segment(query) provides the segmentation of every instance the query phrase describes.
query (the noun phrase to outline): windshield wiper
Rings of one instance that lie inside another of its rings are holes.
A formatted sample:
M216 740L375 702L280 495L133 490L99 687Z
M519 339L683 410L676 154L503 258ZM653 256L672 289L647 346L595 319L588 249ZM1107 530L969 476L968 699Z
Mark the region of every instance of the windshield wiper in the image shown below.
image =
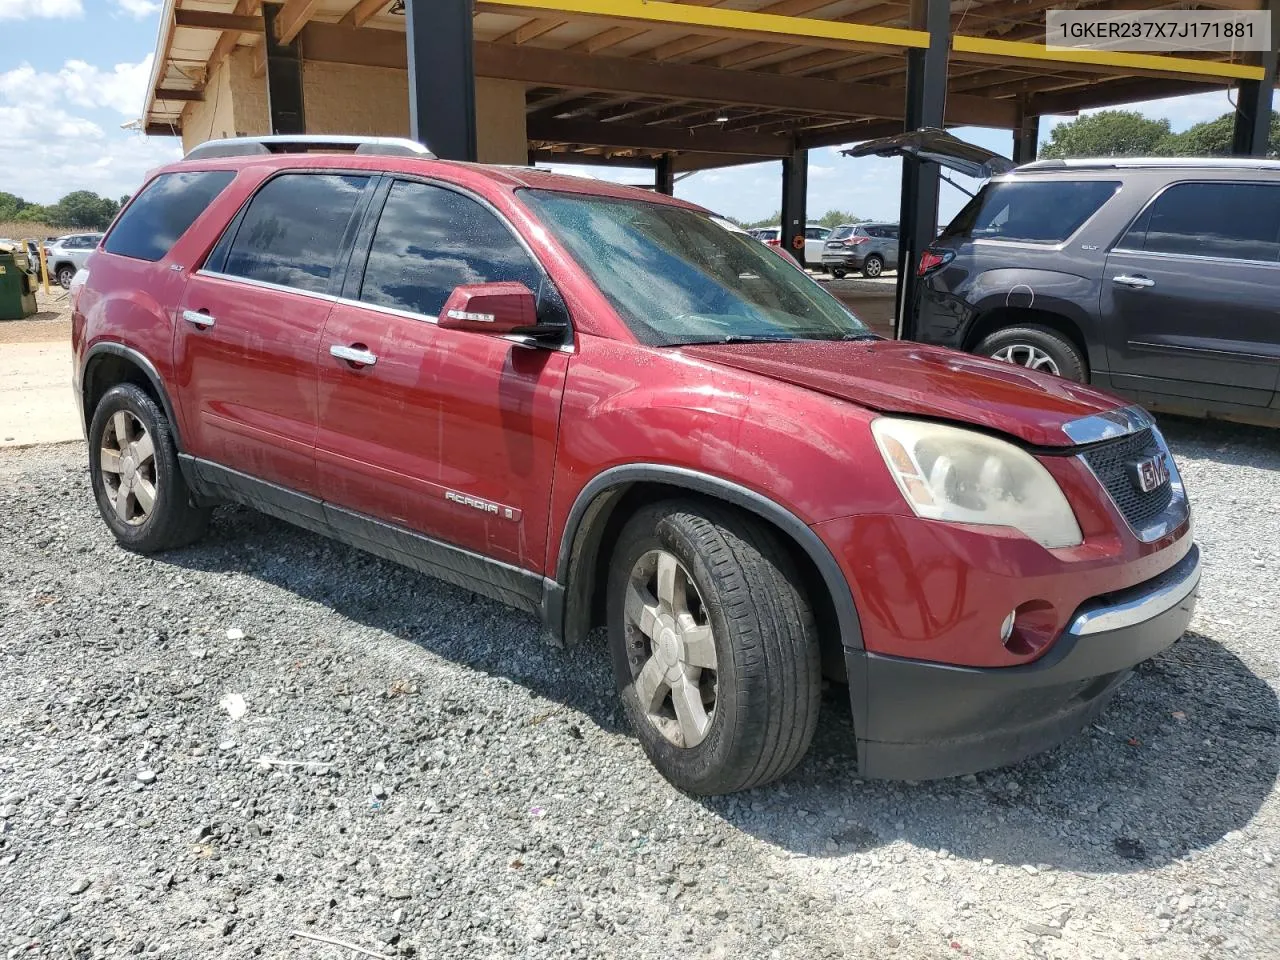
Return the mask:
M880 340L884 338L874 333L859 333L857 334L845 334L840 337L840 341L863 341Z

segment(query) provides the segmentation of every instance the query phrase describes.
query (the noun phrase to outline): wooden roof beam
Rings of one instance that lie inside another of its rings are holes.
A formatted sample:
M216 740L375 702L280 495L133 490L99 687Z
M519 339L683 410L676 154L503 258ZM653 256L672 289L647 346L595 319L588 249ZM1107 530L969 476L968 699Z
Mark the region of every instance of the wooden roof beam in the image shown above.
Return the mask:
M176 26L189 28L240 32L263 33L264 23L261 16L230 14L191 9L177 8L174 12L174 22Z
M362 26L385 8L390 6L392 0L360 0L341 19L341 24L357 27Z
M282 45L290 44L312 18L320 5L321 0L287 0L277 15L275 21L277 40Z
M667 60L683 56L716 43L722 38L699 36L689 36L680 38L661 45L650 51L650 55L656 60ZM800 16L831 4L832 0L780 0L759 9L760 13L773 14L783 16Z
M666 152L692 150L702 152L777 157L790 156L793 147L786 138L746 133L725 133L718 131L691 131L685 128L575 121L554 119L529 122L526 135L532 140L591 144L612 148L662 151Z

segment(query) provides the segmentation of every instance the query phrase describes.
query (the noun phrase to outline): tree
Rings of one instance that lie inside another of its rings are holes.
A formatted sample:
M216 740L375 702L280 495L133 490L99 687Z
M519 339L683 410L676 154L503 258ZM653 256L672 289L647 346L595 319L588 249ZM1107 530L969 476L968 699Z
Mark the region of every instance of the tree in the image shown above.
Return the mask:
M829 209L817 222L825 227L832 228L845 224L856 223L860 222L861 218L847 212L836 209Z
M771 216L758 220L741 223L744 228L748 229L773 226L779 224L781 220L781 211L777 210Z
M1234 114L1228 113L1216 119L1197 124L1180 134L1170 134L1156 147L1161 155L1176 156L1195 156L1210 157L1231 155L1234 124ZM1271 157L1280 156L1280 112L1272 112L1267 155Z
M51 213L53 222L81 229L94 230L103 230L107 227L119 208L117 201L100 196L90 191L81 190L67 194L52 207Z
M1151 156L1172 136L1168 119L1151 120L1134 111L1107 110L1081 116L1075 120L1055 126L1048 142L1039 152L1040 157L1046 159L1060 159L1086 157Z
M11 193L0 191L0 221L16 220L20 212L29 205L27 201Z

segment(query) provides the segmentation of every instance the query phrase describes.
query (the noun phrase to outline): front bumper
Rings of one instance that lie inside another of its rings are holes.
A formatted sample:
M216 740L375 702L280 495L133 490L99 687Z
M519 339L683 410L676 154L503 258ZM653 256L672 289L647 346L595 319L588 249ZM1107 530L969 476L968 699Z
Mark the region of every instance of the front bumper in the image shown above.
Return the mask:
M1194 544L1183 558L1165 573L1131 588L1091 600L1077 609L1064 633L1042 658L1022 666L986 668L962 667L845 649L861 774L869 777L918 780L960 775L1003 766L1055 746L1083 728L1099 714L1136 665L1170 647L1186 630L1194 609L1200 577L1199 550Z

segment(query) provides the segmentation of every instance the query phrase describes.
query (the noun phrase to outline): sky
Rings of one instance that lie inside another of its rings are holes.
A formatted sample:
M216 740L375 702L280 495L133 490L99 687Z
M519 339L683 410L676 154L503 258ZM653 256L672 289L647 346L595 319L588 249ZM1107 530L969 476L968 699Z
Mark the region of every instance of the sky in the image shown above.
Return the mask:
M51 203L72 190L85 189L114 198L134 192L149 170L182 155L177 138L146 137L121 126L140 117L155 45L161 4L156 0L0 0L0 171L0 188L34 202ZM810 152L808 210L814 220L833 207L866 219L898 219L900 161L881 158L846 159L835 146ZM695 173L678 182L677 195L744 222L767 217L780 207L780 161ZM1225 91L1128 105L1152 118L1168 118L1175 132L1233 109ZM979 128L959 128L952 133L1008 156L1013 148L1011 132ZM651 182L648 171L623 171L585 166L578 172L629 182ZM940 222L946 223L968 198L944 182L940 202ZM1041 122L1041 140L1064 118L1045 118ZM954 177L971 190L978 184L958 175Z

